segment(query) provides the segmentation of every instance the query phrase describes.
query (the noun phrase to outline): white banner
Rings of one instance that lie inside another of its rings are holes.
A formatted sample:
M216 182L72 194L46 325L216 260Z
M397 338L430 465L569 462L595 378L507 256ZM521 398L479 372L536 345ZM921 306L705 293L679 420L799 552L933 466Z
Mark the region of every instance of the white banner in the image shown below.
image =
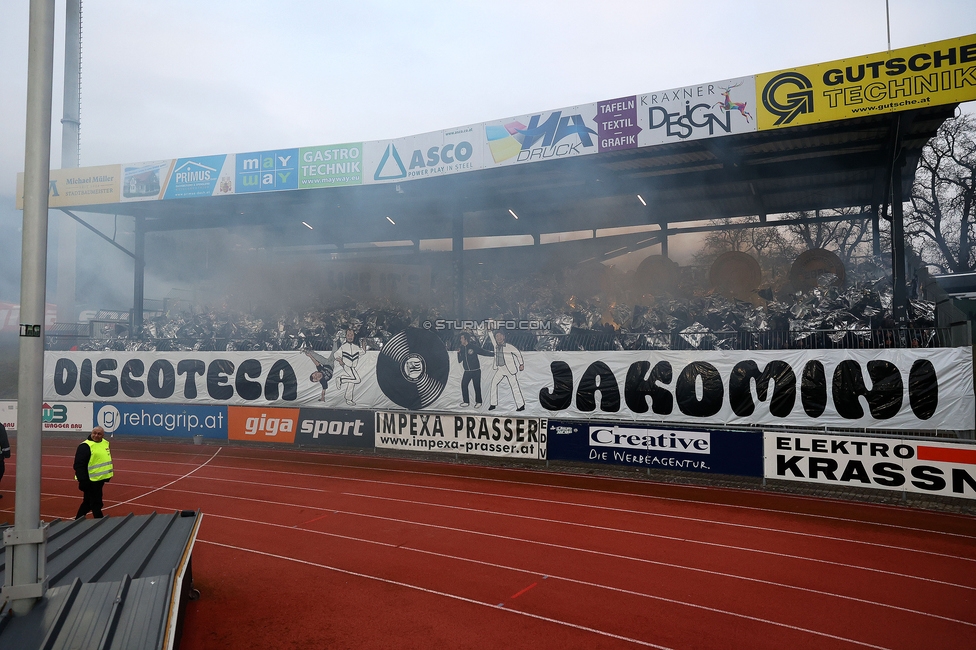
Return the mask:
M429 346L431 332L420 347L409 342L389 345L377 372L379 353L348 344L334 353L308 355L298 352L46 352L45 399L249 405L311 405L336 408L397 409L486 414L493 403L501 414L540 417L702 424L774 424L813 427L968 430L976 428L971 349L967 348L860 350L538 352L519 352L508 345L499 370L493 352L481 357L481 371L465 373L455 353ZM462 401L462 380L468 385L467 400Z
M364 184L401 182L483 169L482 125L477 124L392 140L363 142Z
M42 431L72 431L89 432L93 425L93 404L89 402L75 402L47 401L42 404ZM18 402L14 400L0 401L0 422L7 430L16 430L18 425Z
M515 458L546 459L547 420L536 418L416 413L400 412L376 412L375 446L379 448Z
M488 122L483 125L483 136L486 147L484 158L484 168L491 168L507 165L558 159L598 153L599 149L597 115L597 104L593 103Z
M637 119L641 129L638 135L638 145L642 147L756 131L756 98L755 77L749 76L637 95Z
M914 492L976 499L976 444L950 444L925 441L831 435L793 434L764 432L764 477L771 479Z
M17 401L0 401L0 423L8 430L16 430L17 426Z

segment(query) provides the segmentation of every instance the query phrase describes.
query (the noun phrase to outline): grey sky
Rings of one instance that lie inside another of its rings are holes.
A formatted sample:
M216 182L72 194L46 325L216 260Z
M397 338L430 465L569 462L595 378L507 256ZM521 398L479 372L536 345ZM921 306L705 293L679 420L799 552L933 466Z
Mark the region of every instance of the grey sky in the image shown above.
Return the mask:
M90 0L84 3L82 119L82 166L395 137L536 111L880 51L886 49L885 0L823 0L803 2L757 0L678 2L607 0L601 2L512 0L427 2L363 0L355 2L172 1L160 3ZM23 168L29 2L21 0L0 0L0 198L13 202L15 174ZM971 0L890 0L892 48L976 33L976 8ZM63 5L60 1L55 71L54 152L60 152Z

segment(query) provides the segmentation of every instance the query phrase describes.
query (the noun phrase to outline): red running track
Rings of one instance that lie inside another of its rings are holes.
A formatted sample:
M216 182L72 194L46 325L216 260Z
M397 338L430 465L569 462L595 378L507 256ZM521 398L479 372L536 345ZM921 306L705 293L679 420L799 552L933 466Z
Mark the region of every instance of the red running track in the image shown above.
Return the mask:
M220 648L800 648L974 648L976 642L976 520L971 517L795 496L595 477L275 449L160 444L113 439L116 476L105 489L107 515L199 508L205 513L194 555L194 581L203 598L189 605L181 650ZM71 518L81 499L70 468L76 441L49 438L44 444L42 511L44 518ZM5 489L0 520L12 522L13 492ZM0 488L13 488L13 476L6 476Z

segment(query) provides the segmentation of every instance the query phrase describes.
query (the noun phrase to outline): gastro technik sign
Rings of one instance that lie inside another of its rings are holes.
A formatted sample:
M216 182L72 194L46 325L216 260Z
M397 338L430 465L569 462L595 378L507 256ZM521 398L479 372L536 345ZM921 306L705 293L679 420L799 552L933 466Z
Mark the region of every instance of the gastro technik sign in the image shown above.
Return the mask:
M976 446L923 441L831 435L768 433L764 435L764 474L766 478L841 486L865 487L976 499Z

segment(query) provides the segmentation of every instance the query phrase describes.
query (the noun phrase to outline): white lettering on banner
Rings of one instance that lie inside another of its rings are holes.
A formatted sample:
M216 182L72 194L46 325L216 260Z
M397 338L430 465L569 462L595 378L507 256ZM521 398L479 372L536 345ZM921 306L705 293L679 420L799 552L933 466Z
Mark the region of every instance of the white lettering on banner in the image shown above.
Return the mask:
M896 439L804 434L790 434L766 432L764 436L764 476L769 479L893 490L927 494L937 494L976 499L976 446Z
M696 425L776 425L932 430L976 430L976 397L973 390L973 363L970 348L931 349L732 351L529 352L506 354L505 368L483 362L482 389L501 415L516 414L527 417L677 423ZM335 376L325 387L311 378L321 362L299 352L46 352L44 399L61 402L94 400L199 404L313 406L340 409L347 408L343 366L334 363ZM363 351L358 360L353 398L360 409L396 410L398 403L385 393L376 375L378 351ZM425 406L433 413L482 413L459 406L464 369L451 352L443 390Z
M547 421L536 418L475 416L396 412L376 412L376 447L381 448L420 451L436 451L462 454L545 459L547 446Z
M590 426L589 431L590 447L612 447L661 451L670 451L684 453L710 454L710 432L673 431L655 430L643 428L608 427Z
M320 435L342 435L346 436L350 435L360 437L364 435L362 428L365 423L363 420L357 419L353 421L333 420L304 420L301 425L300 432L304 434L311 434L314 439L318 439Z

